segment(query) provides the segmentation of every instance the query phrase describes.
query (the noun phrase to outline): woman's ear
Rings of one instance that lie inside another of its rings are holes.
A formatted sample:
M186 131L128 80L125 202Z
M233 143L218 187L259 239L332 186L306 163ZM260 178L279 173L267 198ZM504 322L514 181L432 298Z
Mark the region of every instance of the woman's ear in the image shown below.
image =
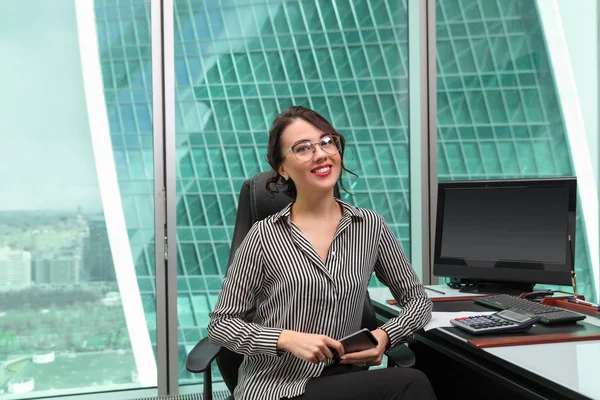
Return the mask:
M283 177L283 179L287 181L289 178L289 177L285 171L285 170L282 164L278 169L278 171L279 175Z

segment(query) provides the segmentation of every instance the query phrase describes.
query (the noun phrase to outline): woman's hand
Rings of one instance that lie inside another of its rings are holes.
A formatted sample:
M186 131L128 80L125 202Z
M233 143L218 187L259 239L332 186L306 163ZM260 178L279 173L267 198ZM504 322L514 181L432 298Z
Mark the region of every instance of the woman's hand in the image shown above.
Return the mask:
M349 353L341 357L341 361L340 364L354 364L360 366L372 366L381 364L383 355L389 342L389 338L386 332L381 329L376 329L371 332L378 342L377 347L358 352Z
M335 349L340 357L344 355L344 350L341 343L327 336L323 335L310 334L288 330L282 330L276 346L277 350L286 350L293 354L297 357L312 363L318 363L328 359L334 359L334 354L330 349Z

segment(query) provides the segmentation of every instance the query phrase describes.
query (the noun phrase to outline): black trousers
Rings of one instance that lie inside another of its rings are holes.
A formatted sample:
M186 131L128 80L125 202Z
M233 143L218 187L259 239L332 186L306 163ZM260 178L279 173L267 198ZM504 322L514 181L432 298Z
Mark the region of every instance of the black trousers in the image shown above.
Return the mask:
M412 368L387 368L368 370L352 366L339 366L325 369L321 376L310 380L303 395L296 399L301 400L318 400L322 399L335 400L363 399L374 400L432 400L436 399L433 389L428 379L423 372Z

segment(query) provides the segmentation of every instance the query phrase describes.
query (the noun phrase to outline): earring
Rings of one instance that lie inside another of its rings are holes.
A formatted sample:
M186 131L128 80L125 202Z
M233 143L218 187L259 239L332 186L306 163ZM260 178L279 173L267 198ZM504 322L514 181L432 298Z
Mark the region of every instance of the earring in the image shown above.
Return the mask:
M283 181L287 181L289 178L283 175L282 174L282 178L285 180Z

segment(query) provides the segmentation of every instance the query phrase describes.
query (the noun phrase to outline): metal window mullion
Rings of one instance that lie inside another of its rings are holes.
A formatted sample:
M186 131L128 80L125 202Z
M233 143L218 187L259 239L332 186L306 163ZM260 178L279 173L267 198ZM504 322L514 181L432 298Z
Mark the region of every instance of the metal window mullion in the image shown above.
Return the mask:
M159 396L178 394L177 291L176 281L177 277L176 234L175 151L174 124L174 81L173 0L151 1L151 4L153 128L154 168L155 228L156 309L157 365L158 376L157 382Z
M429 229L428 251L429 255L428 272L429 283L433 283L433 276L432 271L435 237L435 219L437 208L437 184L438 180L437 155L437 90L436 67L436 7L435 0L427 0L426 18L427 22L426 28L427 32L426 50L427 54L427 87L428 93L427 97L428 131L428 162L428 169L429 185L428 189L429 209L428 217Z
M167 363L167 350L162 339L166 337L166 324L160 322L165 320L166 312L165 273L166 269L164 256L165 252L165 230L166 218L164 176L164 136L163 93L162 77L163 73L162 56L162 18L161 3L154 1L151 5L151 35L152 57L152 96L153 114L152 123L153 127L154 179L155 262L156 312L156 332L157 342L156 346L157 368L157 377L158 395L168 394L167 374L163 373Z
M168 380L169 384L169 394L178 394L178 329L177 306L177 267L176 224L176 209L177 205L176 192L176 151L175 128L175 90L174 49L174 0L163 0L163 28L164 46L163 51L164 61L164 99L165 121L165 164L167 205L166 209L167 217L167 244L172 244L168 246L167 259L167 287L168 309L167 321L169 358L168 356L169 370Z
M409 75L410 141L411 167L410 174L411 204L422 204L421 208L411 207L411 256L421 262L422 282L426 284L432 283L431 267L433 238L435 230L434 214L436 205L437 181L436 83L435 22L435 0L408 0L409 64ZM410 39L411 34L418 38L418 46ZM420 154L419 164L414 159L416 154Z

